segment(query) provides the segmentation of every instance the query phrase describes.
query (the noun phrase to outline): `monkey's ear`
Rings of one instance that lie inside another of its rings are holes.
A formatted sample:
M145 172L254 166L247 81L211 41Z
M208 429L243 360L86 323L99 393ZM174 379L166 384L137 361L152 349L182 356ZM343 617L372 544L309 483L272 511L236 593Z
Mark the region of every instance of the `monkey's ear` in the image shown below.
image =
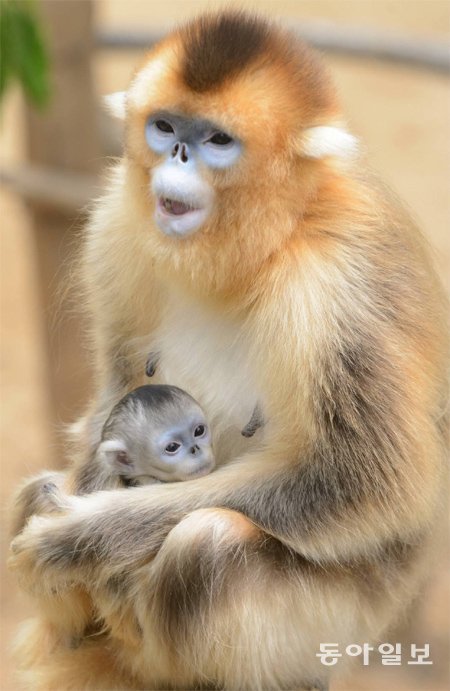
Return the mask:
M126 94L125 90L120 92L115 92L104 96L103 99L106 108L111 115L117 119L124 120L126 116Z
M318 159L324 158L328 156L347 159L355 157L358 153L359 147L357 138L351 134L343 127L331 126L315 126L304 130L298 142L298 150L300 154L309 158Z
M99 445L97 453L104 459L115 466L118 469L131 465L126 446L124 443L118 440L105 440Z

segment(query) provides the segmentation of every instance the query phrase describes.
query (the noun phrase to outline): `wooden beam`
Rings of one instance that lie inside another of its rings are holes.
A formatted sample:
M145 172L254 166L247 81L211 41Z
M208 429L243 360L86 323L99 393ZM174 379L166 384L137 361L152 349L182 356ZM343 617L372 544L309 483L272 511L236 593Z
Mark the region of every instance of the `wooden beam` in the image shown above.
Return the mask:
M34 165L0 168L0 183L10 187L27 201L35 205L35 212L38 206L41 211L56 210L65 214L72 215L78 211L82 214L90 200L94 197L99 188L99 184L97 176L87 173L75 173L66 170L58 171L44 166Z

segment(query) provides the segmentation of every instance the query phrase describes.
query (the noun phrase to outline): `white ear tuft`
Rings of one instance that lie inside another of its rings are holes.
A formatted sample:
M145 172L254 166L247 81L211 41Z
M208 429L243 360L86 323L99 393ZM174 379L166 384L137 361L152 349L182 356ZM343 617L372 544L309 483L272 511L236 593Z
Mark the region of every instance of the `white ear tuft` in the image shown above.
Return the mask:
M319 159L331 156L341 158L353 158L358 152L358 139L344 129L336 126L316 126L305 130L300 145L300 149L302 154L310 158Z
M114 117L119 119L124 120L126 116L126 97L127 95L125 91L115 92L104 96L103 99L105 105L110 114Z

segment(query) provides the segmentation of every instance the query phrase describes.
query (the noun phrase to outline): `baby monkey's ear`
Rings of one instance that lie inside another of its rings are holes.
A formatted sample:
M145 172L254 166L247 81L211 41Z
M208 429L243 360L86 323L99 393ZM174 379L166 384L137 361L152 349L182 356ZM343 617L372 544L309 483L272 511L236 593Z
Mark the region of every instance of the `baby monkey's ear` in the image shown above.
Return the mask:
M126 97L127 95L125 91L115 92L104 96L103 98L104 104L108 112L114 117L121 120L125 120L126 114Z
M132 465L126 446L121 440L107 440L100 443L98 450L98 455L104 459L108 463L113 466L119 471L124 470Z
M332 125L324 125L322 126L315 126L308 128L303 131L298 139L296 148L299 154L308 158L319 159L330 157L345 159L355 158L358 153L359 149L358 139L344 128L344 126Z

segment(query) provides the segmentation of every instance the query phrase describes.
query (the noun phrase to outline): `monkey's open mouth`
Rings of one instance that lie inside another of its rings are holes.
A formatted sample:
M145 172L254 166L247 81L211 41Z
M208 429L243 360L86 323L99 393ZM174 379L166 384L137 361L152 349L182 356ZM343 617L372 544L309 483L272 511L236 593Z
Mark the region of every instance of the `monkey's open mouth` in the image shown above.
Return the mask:
M160 229L168 236L180 237L187 236L196 231L206 220L210 212L210 204L202 205L190 198L189 201L182 201L171 196L166 196L161 193L157 195L157 201L155 213L155 219Z
M169 214L179 216L183 215L189 212L197 210L193 207L183 202L174 199L161 197L159 200L159 205L162 210Z

